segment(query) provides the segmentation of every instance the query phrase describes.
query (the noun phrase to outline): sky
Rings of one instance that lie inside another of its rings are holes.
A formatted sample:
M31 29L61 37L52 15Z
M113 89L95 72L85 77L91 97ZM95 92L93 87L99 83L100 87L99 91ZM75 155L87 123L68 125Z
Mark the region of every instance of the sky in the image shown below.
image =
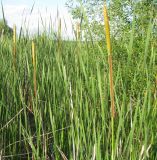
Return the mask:
M38 23L39 25L40 31L42 31L46 28L48 31L49 26L52 26L55 31L57 30L58 26L59 18L61 18L62 24L62 36L72 38L72 19L65 5L66 1L67 0L2 0L2 2L4 10L5 17L7 21L9 26L12 27L15 23L17 27L18 32L20 30L21 26L28 29L31 35L38 31ZM0 18L2 18L2 12L0 8ZM59 17L57 20L57 11L58 9ZM32 13L31 10L34 3L34 7Z

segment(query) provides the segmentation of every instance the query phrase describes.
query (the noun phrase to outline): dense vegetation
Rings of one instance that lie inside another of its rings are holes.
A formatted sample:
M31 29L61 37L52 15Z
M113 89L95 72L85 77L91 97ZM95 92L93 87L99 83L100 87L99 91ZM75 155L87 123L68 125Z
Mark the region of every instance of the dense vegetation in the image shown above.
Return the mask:
M6 23L2 20L0 20L0 35L1 37L5 35L6 36L10 36L10 38L13 32L11 28L6 24L8 23Z
M104 40L98 41L88 39L73 41L67 41L60 39L60 35L56 41L53 34L48 36L45 32L41 35L37 35L33 37L35 43L36 63L37 89L37 95L34 97L34 89L32 55L31 45L32 37L19 35L16 46L16 66L13 62L13 40L9 37L2 40L0 44L0 111L0 158L5 159L43 159L75 159L81 160L86 159L106 160L111 159L112 148L111 145L112 140L111 131L111 119L110 106L108 57L106 49L106 43ZM114 131L114 159L122 160L135 159L157 159L157 127L156 123L157 119L157 41L154 35L155 21L151 20L145 26L144 32L140 37L136 36L136 25L131 25L127 37L124 35L118 40L112 36L114 84L116 113ZM90 35L92 31L89 26L85 34Z

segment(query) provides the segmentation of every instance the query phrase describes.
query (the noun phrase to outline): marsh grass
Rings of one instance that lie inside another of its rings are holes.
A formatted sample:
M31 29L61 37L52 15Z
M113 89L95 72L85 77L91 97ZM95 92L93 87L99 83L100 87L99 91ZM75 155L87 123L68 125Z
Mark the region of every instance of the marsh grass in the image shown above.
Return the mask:
M59 37L60 44L55 38L55 36L44 34L34 36L36 60L36 82L37 98L34 98L34 82L33 78L34 66L32 62L32 37L22 35L17 39L16 52L16 73L12 68L12 61L13 57L12 50L12 39L6 37L0 44L0 55L1 59L0 64L0 126L0 156L4 159L41 159L45 159L48 157L58 159L94 159L98 160L103 159L118 159L122 160L129 159L157 159L156 149L157 141L156 127L157 113L156 84L156 79L157 59L156 55L157 49L155 46L156 42L151 31L152 25L147 26L147 33L143 35L140 42L136 45L136 40L133 34L129 44L125 39L120 42L114 42L111 37L113 48L114 91L115 95L116 116L114 119L114 142L112 135L112 130L110 106L111 106L110 95L110 85L108 77L109 73L107 49L104 42L96 42L87 40L81 41L66 41ZM30 115L30 105L33 109L33 113ZM114 146L114 154L113 151L113 144ZM85 33L90 35L91 33Z

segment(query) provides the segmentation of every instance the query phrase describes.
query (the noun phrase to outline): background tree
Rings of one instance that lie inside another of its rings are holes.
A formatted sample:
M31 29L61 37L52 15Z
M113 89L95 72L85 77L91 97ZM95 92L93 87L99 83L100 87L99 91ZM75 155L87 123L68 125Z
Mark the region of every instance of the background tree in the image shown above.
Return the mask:
M119 38L124 37L124 33L128 35L128 32L132 30L131 29L133 24L133 20L136 22L134 23L137 33L141 34L145 34L146 31L150 20L154 23L156 18L156 14L155 10L157 10L157 1L155 0L140 0L136 1L124 0L111 0L106 4L108 4L110 21L111 25L112 36L115 38ZM66 4L69 9L69 11L72 15L75 20L81 22L81 29L83 30L87 30L87 25L88 25L89 25L91 30L92 30L92 34L93 38L99 39L103 39L104 37L103 14L102 15L103 11L104 0L68 0ZM82 4L88 18L88 24L84 21L84 19L82 11L81 4ZM154 27L155 29L155 24Z

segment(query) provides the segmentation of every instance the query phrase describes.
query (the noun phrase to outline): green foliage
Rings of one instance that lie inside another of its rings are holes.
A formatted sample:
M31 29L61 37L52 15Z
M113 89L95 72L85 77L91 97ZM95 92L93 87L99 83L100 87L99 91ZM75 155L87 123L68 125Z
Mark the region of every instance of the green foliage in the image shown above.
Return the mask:
M152 23L156 21L156 15L157 5L155 1L151 0L150 1L144 0L135 1L125 0L115 0L113 1L109 1L108 4L110 21L111 27L111 31L113 38L117 38L118 39L123 37L124 33L128 33L131 29L133 21L134 18L135 22L136 28L136 32L139 36L141 34L145 34L150 18L152 21ZM76 19L76 21L80 21L83 14L82 31L84 30L87 31L87 27L88 25L91 29L93 38L97 40L104 39L103 18L103 10L104 0L96 1L98 0L77 0L79 1L73 0L68 0L67 2L67 6L74 19ZM86 15L88 19L88 23L85 19ZM154 35L156 35L157 34L157 30L156 29ZM82 10L84 9L85 13L84 15ZM130 34L127 38L129 39ZM83 5L83 9L82 7L81 5Z
M11 28L7 25L6 21L2 20L0 20L0 35L4 34L2 35L7 36L11 36L13 32L12 28Z
M11 36L13 32L12 28L9 27L5 18L4 10L3 5L1 0L1 5L2 11L3 19L0 20L0 36L4 36L7 37L5 36L10 37Z
M58 160L62 158L60 149L68 159L90 159L94 156L96 160L105 159L111 159L111 127L110 108L108 71L108 61L104 41L99 42L95 41L92 43L87 40L83 42L67 41L60 40L60 45L46 34L41 36L35 36L34 39L36 45L37 69L37 97L33 97L33 70L31 52L31 38L21 36L17 43L17 57L16 72L13 68L12 47L12 42L9 38L0 44L0 55L2 59L0 62L0 91L0 137L2 158L11 159L29 159L32 155L36 159L45 159L48 155L52 160L52 155ZM114 52L113 62L116 109L115 130L115 146L114 157L119 160L130 159L156 159L156 144L157 136L156 132L157 128L156 122L157 118L156 102L156 89L155 78L157 63L157 49L151 43L157 43L152 37L152 32L150 32L150 25L147 29L148 34L142 37L142 46L136 46L136 43L128 43L124 37L120 41L112 40ZM146 63L144 63L146 50L147 54ZM29 109L31 106L33 109L33 115ZM133 37L137 41L138 37Z

